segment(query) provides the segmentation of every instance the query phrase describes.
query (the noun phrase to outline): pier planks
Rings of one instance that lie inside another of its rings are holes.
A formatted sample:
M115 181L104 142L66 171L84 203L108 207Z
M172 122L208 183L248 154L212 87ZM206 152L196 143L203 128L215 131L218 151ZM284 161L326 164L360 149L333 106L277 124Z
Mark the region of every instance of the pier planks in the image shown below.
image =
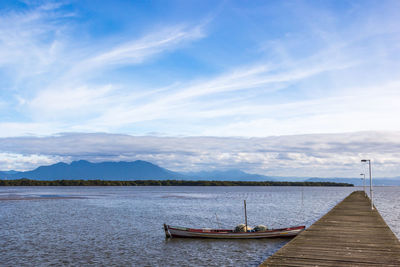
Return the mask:
M305 231L291 241L261 264L260 266L400 266L400 243L397 237L393 233L376 209L371 210L371 204L369 198L365 196L363 191L357 191L352 193L324 216Z

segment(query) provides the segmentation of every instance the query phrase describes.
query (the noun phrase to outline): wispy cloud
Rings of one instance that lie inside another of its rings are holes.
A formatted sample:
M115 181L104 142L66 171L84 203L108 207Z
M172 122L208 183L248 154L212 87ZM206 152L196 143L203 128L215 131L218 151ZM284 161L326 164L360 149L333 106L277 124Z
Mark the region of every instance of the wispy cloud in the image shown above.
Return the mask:
M117 97L132 99L126 92L120 92L121 86L116 84L92 82L91 79L96 79L116 67L134 65L183 46L184 44L204 37L204 24L192 26L179 25L165 26L148 33L143 36L121 37L113 38L120 41L106 40L101 43L88 42L87 38L81 41L74 36L79 30L77 19L78 15L61 10L62 4L52 4L31 6L23 11L13 11L0 15L0 67L8 83L4 90L1 103L6 103L6 107L15 110L15 120L22 119L13 123L1 123L7 130L2 134L23 134L34 132L39 134L43 132L50 133L43 129L39 133L34 125L48 124L50 120L54 123L54 127L62 125L67 128L82 123L83 121L102 114L102 110L106 110L120 102ZM18 133L17 129L24 129Z
M296 2L289 16L279 3L270 8L276 8L278 18L261 8L249 8L240 12L250 12L261 22L259 26L251 23L240 25L247 20L233 21L228 3L224 12L220 12L205 23L188 19L169 23L149 25L144 33L140 31L111 31L98 38L91 34L86 23L82 23L79 10L65 10L62 4L35 5L0 13L0 129L0 136L49 135L59 132L109 132L146 135L150 131L172 136L233 136L262 137L274 135L292 135L304 133L334 133L371 130L400 131L398 120L400 96L399 91L400 81L398 11L386 3L375 13L370 5L349 7L345 12ZM205 152L191 159L196 166L208 157L221 161L227 157L233 162L240 162L243 157L264 162L263 155L239 151L234 157L221 153L215 156ZM326 155L304 155L288 149L264 156L270 159L311 159L319 163ZM176 158L175 154L163 154L164 160ZM148 159L160 160L157 154L148 155ZM279 21L272 25L271 15ZM144 28L140 21L133 26Z
M289 65L279 64L256 64L241 67L211 78L171 86L169 90L149 99L142 99L142 103L131 102L129 97L115 108L109 109L96 119L91 122L95 124L107 123L109 125L124 125L148 120L189 118L196 119L202 119L210 117L219 117L234 116L240 114L254 115L254 113L260 114L260 108L271 110L273 109L264 105L259 105L259 109L255 111L256 103L249 104L246 98L257 97L267 97L281 90L285 90L294 83L311 78L321 73L349 68L357 64L348 60L328 59L319 63L313 57L307 62L308 66L304 68L304 62L293 63ZM245 97L236 94L246 93ZM208 134L213 135L212 130ZM227 135L233 135L230 131ZM281 105L281 109L286 105Z
M149 57L167 50L175 48L183 42L198 39L204 37L204 33L202 27L195 27L191 29L186 27L178 26L179 27L168 28L160 31L155 34L148 35L138 40L131 41L118 45L110 50L99 54L88 60L94 66L98 65L103 66L118 64L132 64L139 63Z

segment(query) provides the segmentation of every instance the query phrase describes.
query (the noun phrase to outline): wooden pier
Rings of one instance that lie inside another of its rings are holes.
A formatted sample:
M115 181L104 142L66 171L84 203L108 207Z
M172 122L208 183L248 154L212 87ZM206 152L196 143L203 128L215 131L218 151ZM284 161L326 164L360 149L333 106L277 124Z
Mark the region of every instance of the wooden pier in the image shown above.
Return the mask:
M400 243L398 239L391 230L376 209L371 210L371 203L369 198L365 196L363 191L357 191L352 193L324 216L305 231L292 240L261 264L260 266L396 266L400 266Z

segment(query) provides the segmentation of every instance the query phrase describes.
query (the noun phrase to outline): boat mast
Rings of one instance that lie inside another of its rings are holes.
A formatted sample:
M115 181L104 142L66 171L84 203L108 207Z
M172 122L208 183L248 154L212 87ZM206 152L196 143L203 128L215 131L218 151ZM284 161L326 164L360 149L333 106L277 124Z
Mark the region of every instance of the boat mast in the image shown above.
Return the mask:
M245 218L245 231L247 232L248 227L247 224L247 215L246 204L246 200L244 200L244 204Z

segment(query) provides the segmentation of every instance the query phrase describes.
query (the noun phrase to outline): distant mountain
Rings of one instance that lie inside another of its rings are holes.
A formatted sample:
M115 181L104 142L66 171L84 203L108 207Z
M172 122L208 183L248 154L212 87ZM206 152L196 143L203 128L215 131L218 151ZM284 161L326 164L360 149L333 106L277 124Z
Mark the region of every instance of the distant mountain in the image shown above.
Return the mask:
M186 178L184 175L170 171L148 162L139 160L132 162L111 162L93 163L83 160L78 161L73 161L70 165L62 162L47 166L41 166L31 171L19 172L9 174L4 172L0 173L0 178L13 179L26 178L38 180L48 180L69 179L73 180L78 179L90 179L113 180L125 180L170 179L182 179Z
M14 174L19 172L14 170L10 170L8 171L2 171L2 173L9 174Z
M274 177L247 173L237 169L223 170L179 173L168 170L146 161L139 160L132 162L109 162L93 163L83 160L79 160L68 164L62 162L47 166L41 166L33 170L24 172L10 171L0 171L0 179L15 179L26 178L36 180L58 180L62 179L69 180L75 180L79 179L86 180L98 179L103 180L163 180L169 179L178 180L199 180L240 181L281 181L296 182L300 181L350 183L361 186L363 181L359 178L322 178L300 177ZM400 177L394 178L383 178L373 179L373 185L400 185ZM366 186L370 183L366 178Z
M19 172L14 171L0 172L0 179L14 179L27 178L37 180L48 180L69 179L73 180L80 179L123 180L161 180L168 179L191 180L205 180L238 181L274 181L275 179L271 177L255 174L250 174L236 169L221 171L208 171L181 173L174 172L145 161L123 162L111 162L93 163L83 160L75 161L69 164L61 162L47 166L41 166L31 171Z
M19 172L12 170L9 171L0 171L0 179L2 179L4 177L8 177L8 176Z
M313 182L327 182L346 183L350 183L355 185L356 186L362 186L363 182L361 178L311 178L306 180L306 181ZM380 178L374 179L373 177L372 183L373 181L373 186L400 186L400 177L395 177L393 178ZM366 178L365 182L366 186L369 186L370 180Z
M230 169L232 170L219 171L221 170L211 171L190 172L182 173L186 176L196 180L210 180L233 181L276 181L276 179L272 177L256 174L250 174L237 169Z

